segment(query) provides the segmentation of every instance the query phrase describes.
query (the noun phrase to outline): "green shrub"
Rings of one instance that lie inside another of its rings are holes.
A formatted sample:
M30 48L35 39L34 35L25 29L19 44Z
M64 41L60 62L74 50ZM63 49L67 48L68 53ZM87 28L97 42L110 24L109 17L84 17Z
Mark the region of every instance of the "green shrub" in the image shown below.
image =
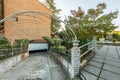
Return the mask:
M9 43L5 37L1 38L0 39L0 44L8 44Z
M54 39L55 45L56 46L61 46L62 40L60 39Z
M115 37L112 41L113 41L114 44L116 41Z
M16 40L16 44L21 45L21 43L24 45L28 45L30 41L31 40L25 39L18 39L20 40Z
M12 46L13 45L7 44L1 44L0 47L0 49L10 49Z
M89 41L90 43L90 40L84 39L78 39L80 40L79 45L80 46L87 44ZM88 50L88 46L84 46L86 47L81 48L81 54Z
M54 46L53 45L52 50L58 53L65 53L66 49L66 47L64 46Z
M113 43L115 40L114 39L116 39L116 41L120 41L120 34L115 33L111 36L113 37Z
M48 37L44 36L43 39L45 39L49 44L53 46L55 44L54 40Z

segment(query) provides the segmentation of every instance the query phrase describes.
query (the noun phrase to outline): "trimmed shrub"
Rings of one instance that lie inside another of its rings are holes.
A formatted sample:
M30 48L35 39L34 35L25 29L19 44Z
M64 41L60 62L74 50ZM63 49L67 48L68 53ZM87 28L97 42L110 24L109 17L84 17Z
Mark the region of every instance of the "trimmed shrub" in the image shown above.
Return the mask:
M54 40L48 37L44 36L43 39L45 39L49 44L53 46L55 44Z

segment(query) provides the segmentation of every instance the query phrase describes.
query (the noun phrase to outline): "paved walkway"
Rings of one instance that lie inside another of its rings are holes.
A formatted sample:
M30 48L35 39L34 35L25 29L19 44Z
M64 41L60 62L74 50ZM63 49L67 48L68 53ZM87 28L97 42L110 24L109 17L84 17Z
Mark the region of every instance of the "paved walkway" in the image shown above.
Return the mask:
M43 52L43 56L40 52L40 54L38 53L35 55L33 55L28 58L20 63L18 64L9 71L5 72L4 74L0 75L0 80L67 80L66 77L66 76L60 65L55 62L51 57L52 56L48 54L44 54Z
M87 79L88 80L120 80L120 47L118 46L103 46L94 57L84 69L82 72Z

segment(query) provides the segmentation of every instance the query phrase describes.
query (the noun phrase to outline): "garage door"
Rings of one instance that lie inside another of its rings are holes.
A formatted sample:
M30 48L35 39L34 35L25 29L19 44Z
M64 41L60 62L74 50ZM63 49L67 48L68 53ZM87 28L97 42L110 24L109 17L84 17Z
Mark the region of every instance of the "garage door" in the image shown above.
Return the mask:
M48 43L30 43L28 46L28 50L31 51L44 50L48 50Z

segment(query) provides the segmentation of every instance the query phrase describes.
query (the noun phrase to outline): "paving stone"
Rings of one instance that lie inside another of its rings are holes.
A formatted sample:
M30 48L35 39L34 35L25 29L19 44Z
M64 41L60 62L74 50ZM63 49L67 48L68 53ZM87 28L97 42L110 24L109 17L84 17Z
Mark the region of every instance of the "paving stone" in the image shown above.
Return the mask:
M119 58L118 54L116 50L116 46L109 46L108 53L107 55L114 58Z
M106 53L108 49L108 46L103 46L99 51L101 52L105 52Z
M101 73L100 77L101 77L107 80L120 80L120 75L110 72L106 71L103 70Z
M90 61L89 64L100 68L101 66L102 68L102 63L101 63L94 61Z
M107 56L106 59L112 61L119 62L120 64L120 59Z
M105 55L99 54L97 54L93 57L103 59L106 57L106 53Z
M88 80L97 80L97 77L94 75L85 71L82 71L82 73L86 78Z
M118 55L113 53L110 53L106 56L109 57L119 59Z
M109 60L106 59L104 62L106 64L115 66L120 68L120 63L115 61Z
M91 73L95 75L99 75L100 70L101 69L90 65L88 65L83 69L86 71Z
M94 58L91 59L94 61L95 61L103 63L104 61L104 59L94 57Z
M106 65L106 63L103 67L103 69L113 72L120 74L120 68L110 65Z
M102 66L103 62L104 64L99 80L120 80L120 47L116 46L112 46L108 45L110 46L105 46L101 48L98 52L85 68L84 70L87 72L83 72L87 75L87 79L89 80L90 80L89 78L91 77L89 76L94 76L98 77L97 76L100 72L100 70ZM93 79L91 80L95 80L98 78L93 77Z

